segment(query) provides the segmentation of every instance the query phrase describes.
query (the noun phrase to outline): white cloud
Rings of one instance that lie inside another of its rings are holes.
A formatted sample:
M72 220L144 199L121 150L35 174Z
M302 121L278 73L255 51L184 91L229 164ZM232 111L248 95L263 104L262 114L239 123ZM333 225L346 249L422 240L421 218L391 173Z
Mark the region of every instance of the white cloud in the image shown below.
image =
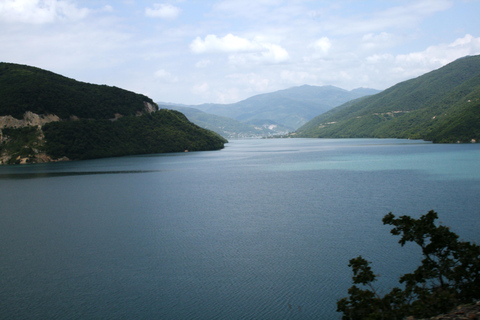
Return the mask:
M237 0L223 0L225 1L220 1L214 4L213 7L216 11L230 15L240 16L251 19L256 19L262 15L265 20L267 13L272 11L270 10L282 4L284 0L257 0L253 1Z
M366 50L377 50L381 48L389 47L395 43L394 36L391 34L386 32L382 32L378 34L371 33L365 34L362 38L361 46Z
M114 10L114 8L110 5L105 5L102 10L106 12L113 12Z
M242 87L247 88L253 92L257 93L260 92L264 92L269 89L271 82L270 78L254 73L240 74L231 74L226 77L234 81L236 87Z
M256 55L252 54L247 56L252 61L267 63L279 63L287 61L289 59L289 55L287 51L279 45L267 43L262 44L264 49L260 53Z
M228 34L222 38L219 38L215 35L207 35L203 41L199 36L192 42L190 46L191 50L195 53L208 53L231 52L239 52L256 51L262 48L258 43L252 42L248 40L231 34Z
M312 47L318 52L322 54L327 54L331 48L332 46L332 44L329 38L327 37L322 37L311 44L310 47Z
M97 22L89 20L87 24L83 20L76 23L64 23L60 27L56 24L36 25L24 25L20 26L3 24L4 32L0 32L0 60L34 66L49 70L80 80L97 83L98 79L94 77L111 68L117 67L129 60L135 52L130 52L131 44L136 40L133 36L110 27L109 21ZM107 79L111 78L116 81L120 80L107 72L102 76L106 79L101 81L107 84Z
M165 82L173 83L178 82L178 78L175 76L174 76L169 72L163 69L159 69L154 73L154 77L157 79L162 81Z
M325 26L326 29L336 34L348 35L361 33L362 34L383 31L388 29L407 28L414 28L427 17L439 12L449 9L454 3L449 0L422 0L418 1L407 2L406 4L390 8L383 10L373 11L367 14L356 16L333 16L329 17L328 22Z
M316 83L318 79L317 75L305 71L301 71L283 70L280 74L280 78L287 83L293 83L297 85L299 85L309 83Z
M170 4L157 4L157 3L153 5L153 8L146 8L145 11L145 15L148 17L156 18L169 19L173 19L177 18L181 11L181 9Z
M192 90L194 94L200 95L204 95L208 93L209 91L209 87L208 83L204 82L203 83L197 84L194 85L193 90Z
M412 52L405 54L378 53L368 56L363 60L366 62L359 66L356 71L352 66L352 71L360 74L358 70L362 70L361 73L366 76L366 86L381 88L393 85L399 82L416 77L443 66L459 58L469 55L475 55L480 54L480 39L467 34L463 37L457 39L452 42L430 46L422 51Z
M230 53L229 60L230 64L244 64L249 62L264 63L279 63L287 61L289 59L289 55L287 51L279 45L267 42L260 37L250 40L229 34L219 39L216 35L207 35L203 41L199 36L190 45L191 51L198 54L203 53Z
M203 59L199 61L195 64L196 69L197 68L205 68L209 66L210 64L211 66L211 60L205 59Z
M85 8L78 8L73 4L68 1L56 0L2 0L0 3L0 21L11 22L15 22L35 24L51 23L60 20L76 20L84 18L88 14L89 10Z
M314 59L305 58L302 63L288 64L282 71L278 71L278 77L272 77L271 87L285 87L304 84L319 85L334 85L348 90L360 87L367 87L379 89L385 89L402 81L408 80L439 68L459 58L469 55L480 55L480 39L468 34L451 42L429 46L420 51L414 51L404 54L400 54L389 51L375 50L359 50L357 43L342 44L338 42L340 48L331 53L328 58ZM388 35L376 34L365 36L360 42L380 42L383 36L388 43Z
M351 42L351 38L330 40L330 37L321 37L310 43L310 47L314 49L317 59L292 60L300 59L298 55L291 59L294 63L283 64L281 68L259 65L254 62L265 64L275 58L262 56L262 51L246 51L257 49L251 44L267 40L256 38L240 38L249 41L249 45L244 46L244 51L240 51L240 46L235 47L237 51L233 51L233 46L222 47L219 43L210 42L202 49L205 54L212 52L225 52L228 56L228 62L235 72L220 79L211 78L194 91L206 101L221 103L234 102L259 93L275 91L283 88L305 84L316 85L333 85L349 90L360 87L367 87L379 89L384 89L398 83L421 75L438 68L458 58L468 55L480 54L480 39L468 34L455 40L442 44L426 47L424 50L401 54L385 49L395 45L399 40L395 35L388 33L371 33L359 38L357 42ZM216 63L211 65L213 73L218 65L226 67L217 57ZM217 36L214 41L222 41ZM274 52L273 48L264 52ZM235 87L236 91L230 89Z
M480 54L480 46L473 12L477 12L480 2L439 0L372 1L362 5L359 1L261 0L252 1L238 0L194 1L175 0L129 1L33 0L0 0L0 60L36 66L87 82L104 83L151 95L155 100L188 103L217 102L234 102L262 92L273 91L301 84L320 85L333 85L348 89L362 86L382 89L440 67L462 56ZM179 19L185 11L184 20L166 25L151 25L153 19ZM151 15L152 19L144 20L146 15Z
M459 48L463 47L464 48L466 47L471 48L478 49L479 40L480 38L475 38L471 35L470 34L466 34L464 38L460 38L455 40L455 41L448 45L449 48Z
M371 64L374 64L379 63L385 61L394 61L395 59L395 57L391 54L373 54L375 55L368 56L366 59L367 62Z
M426 50L419 52L415 52L396 56L396 63L402 66L414 69L419 68L429 69L433 67L442 66L463 56L480 54L480 37L476 38L469 34L466 34L463 38L459 38L449 44L442 44L428 47Z

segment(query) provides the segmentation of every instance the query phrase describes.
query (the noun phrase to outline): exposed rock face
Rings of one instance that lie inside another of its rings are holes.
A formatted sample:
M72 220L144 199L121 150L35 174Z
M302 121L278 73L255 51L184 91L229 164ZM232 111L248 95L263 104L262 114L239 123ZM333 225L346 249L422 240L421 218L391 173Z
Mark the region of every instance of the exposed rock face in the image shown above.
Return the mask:
M60 121L59 117L55 115L40 115L27 111L21 120L15 118L11 116L0 116L0 129L7 128L19 128L29 126L38 126L40 127L49 122Z
M151 113L157 111L158 111L158 106L155 104L150 103L146 101L143 102L143 103L145 107L144 107L143 111L137 111L136 115L139 116L140 116L146 113Z
M23 119L17 119L11 116L0 116L0 144L8 143L9 137L2 133L2 129L8 128L12 128L16 129L26 127L39 127L36 145L40 148L44 143L44 137L41 128L44 124L55 121L60 121L59 117L55 115L39 115L28 111L24 114ZM7 150L0 148L0 164L11 163L13 159L15 163L23 164L26 163L39 163L57 161L35 147L30 149L32 152L27 157L16 154L10 154ZM25 148L29 148L29 146L25 146Z
M158 111L158 106L155 105L151 103L147 102L144 101L145 108L145 112L150 113L157 111Z
M52 162L69 161L71 160L66 157L63 157L58 159L54 159L46 154L45 152L41 152L32 155L28 157L24 157L18 156L14 158L16 164L42 163ZM6 153L2 153L0 156L0 165L10 163L12 156Z
M19 164L30 163L41 163L48 162L65 161L70 159L64 157L57 159L53 159L44 152L40 150L45 144L42 126L47 123L61 120L58 116L53 114L41 115L28 111L23 115L23 119L17 119L11 116L0 116L0 165L14 162ZM8 148L2 148L2 145L7 145L10 138L2 132L2 129L9 128L19 129L25 127L38 127L38 136L34 147L30 146L25 146L24 149L32 150L27 157L21 156L14 152L9 153ZM138 112L138 116L146 113L150 113L158 111L158 106L154 104L145 101L144 104L145 107L143 112ZM116 113L115 118L110 120L114 121L123 116L122 114ZM73 121L80 119L72 114L69 119Z

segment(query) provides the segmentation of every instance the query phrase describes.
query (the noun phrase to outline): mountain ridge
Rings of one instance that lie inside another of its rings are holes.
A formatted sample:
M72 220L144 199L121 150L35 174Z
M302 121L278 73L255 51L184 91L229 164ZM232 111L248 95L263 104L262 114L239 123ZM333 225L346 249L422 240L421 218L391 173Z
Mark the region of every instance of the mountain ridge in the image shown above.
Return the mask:
M256 119L269 119L290 128L295 129L302 125L315 116L343 103L363 95L357 91L350 91L330 85L320 86L302 85L272 92L259 94L232 104L205 104L192 106L205 112L236 119L243 122ZM290 118L293 114L297 117Z
M280 134L286 134L292 130L281 126L275 123L264 121L260 124L241 122L232 118L224 117L204 112L198 109L180 106L169 106L184 114L192 122L201 127L215 132L227 139L235 139L254 138L274 136Z
M361 137L368 138L400 138L421 139L436 142L458 142L477 141L480 137L480 106L479 102L480 94L480 56L469 56L457 60L443 67L420 76L416 78L401 82L377 94L346 103L316 117L298 129L293 135L300 137L349 138Z
M184 112L191 121L205 128L213 130L227 138L283 135L294 130L315 116L347 101L370 94L379 93L378 89L358 88L350 91L330 85L320 86L302 85L272 92L259 94L231 104L224 104L206 103L198 105L189 105L157 102L157 104L162 105ZM205 112L199 120L199 112ZM218 117L222 117L225 121L220 121ZM238 129L243 126L242 130Z
M221 149L227 141L215 133L192 124L182 113L173 110L159 109L152 99L146 96L115 87L85 83L35 67L10 63L0 62L0 164L29 163L98 158L149 153L213 150Z

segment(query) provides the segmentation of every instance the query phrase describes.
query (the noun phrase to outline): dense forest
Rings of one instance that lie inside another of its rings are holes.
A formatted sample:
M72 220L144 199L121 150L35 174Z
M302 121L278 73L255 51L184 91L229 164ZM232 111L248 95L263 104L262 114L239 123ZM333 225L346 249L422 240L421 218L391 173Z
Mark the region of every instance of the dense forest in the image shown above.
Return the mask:
M91 84L78 81L44 70L34 67L9 63L0 63L0 116L10 115L20 120L27 110L37 114L54 114L63 119L73 116L80 118L105 119L114 117L115 113L126 115L134 115L145 110L145 102L155 105L153 101L148 97L115 87Z
M193 151L222 149L226 141L216 133L200 128L187 120L183 114L177 111L162 109L156 112L139 117L133 116L123 117L115 121L82 119L78 121L50 122L43 127L46 141L46 153L56 158L65 156L71 159L87 159L140 154Z
M375 95L351 101L317 117L298 129L293 136L300 137L345 138L401 138L422 139L435 142L465 142L478 141L480 137L480 56L473 56L459 59L437 70L428 73L417 78L400 83L382 92Z
M221 149L227 141L217 134L193 124L180 112L166 109L158 110L158 106L146 96L114 87L84 83L35 67L0 62L0 164L5 163L9 164L52 161L58 159L86 159L150 153L177 152ZM32 123L27 120L27 113L33 113L37 117L48 115L55 115L57 120L45 123Z

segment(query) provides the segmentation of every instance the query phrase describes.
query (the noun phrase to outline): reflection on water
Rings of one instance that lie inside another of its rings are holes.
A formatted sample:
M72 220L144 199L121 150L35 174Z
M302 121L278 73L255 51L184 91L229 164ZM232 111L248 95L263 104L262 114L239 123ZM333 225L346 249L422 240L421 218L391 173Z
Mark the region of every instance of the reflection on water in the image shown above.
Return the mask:
M338 319L342 316L335 312L337 300L346 296L351 283L351 271L347 261L361 254L370 261L375 272L381 275L377 284L380 290L389 291L401 274L412 272L418 264L419 253L408 246L402 248L380 220L390 211L399 216L406 214L416 217L433 209L439 213L441 221L466 241L480 241L480 183L479 172L480 144L440 145L401 140L379 140L277 139L233 141L222 151L152 155L17 166L0 166L0 319Z

